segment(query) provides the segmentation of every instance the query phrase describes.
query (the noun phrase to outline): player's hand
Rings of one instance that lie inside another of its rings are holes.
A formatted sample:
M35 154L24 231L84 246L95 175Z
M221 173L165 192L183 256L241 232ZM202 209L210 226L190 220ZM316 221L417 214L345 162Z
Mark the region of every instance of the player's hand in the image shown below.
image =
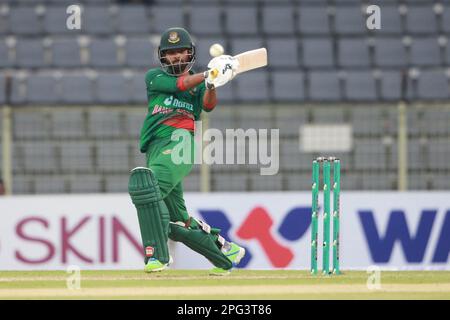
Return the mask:
M234 77L239 66L238 60L228 55L222 55L212 59L208 65L208 70L205 74L206 76L205 83L207 87L219 87L225 84Z

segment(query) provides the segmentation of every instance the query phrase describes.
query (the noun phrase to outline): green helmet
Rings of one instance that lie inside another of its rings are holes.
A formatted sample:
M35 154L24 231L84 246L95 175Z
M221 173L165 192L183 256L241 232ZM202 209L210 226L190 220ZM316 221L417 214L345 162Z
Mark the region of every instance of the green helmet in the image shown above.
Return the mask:
M179 75L191 69L195 61L195 46L193 42L189 33L184 28L178 27L173 28L169 28L162 34L159 47L158 48L158 54L159 60L161 64L162 69L167 73L173 75ZM164 51L172 49L184 49L182 48L190 49L190 57L189 61L181 63L173 64L167 62L164 56Z

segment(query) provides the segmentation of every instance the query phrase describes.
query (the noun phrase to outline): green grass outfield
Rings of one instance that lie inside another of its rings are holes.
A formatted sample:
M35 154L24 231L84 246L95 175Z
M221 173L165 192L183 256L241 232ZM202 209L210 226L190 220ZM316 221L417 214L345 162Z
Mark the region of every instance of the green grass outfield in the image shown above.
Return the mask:
M370 274L360 271L349 271L337 276L311 276L307 271L283 270L234 270L231 275L224 277L213 277L208 275L207 270L169 270L159 273L147 274L142 271L81 271L81 289L68 289L66 281L70 275L63 271L0 271L0 299L172 299L219 299L223 300L238 299L377 299L450 299L450 271L381 272L381 289L369 290L366 283Z

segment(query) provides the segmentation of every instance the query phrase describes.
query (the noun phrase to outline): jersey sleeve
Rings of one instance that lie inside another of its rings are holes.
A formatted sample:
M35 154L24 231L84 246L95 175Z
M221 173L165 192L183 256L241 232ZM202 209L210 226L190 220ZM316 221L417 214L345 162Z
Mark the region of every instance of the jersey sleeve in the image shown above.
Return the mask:
M148 92L155 92L174 93L180 90L177 86L177 78L166 74L159 70L151 70L146 73L145 80Z

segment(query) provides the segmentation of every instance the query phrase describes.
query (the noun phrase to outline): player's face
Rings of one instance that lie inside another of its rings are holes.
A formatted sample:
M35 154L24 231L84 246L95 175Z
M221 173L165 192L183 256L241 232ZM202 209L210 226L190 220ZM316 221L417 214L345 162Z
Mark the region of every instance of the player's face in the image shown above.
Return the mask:
M167 61L171 64L175 64L188 62L190 59L190 54L188 49L172 49L165 51L165 57Z
M170 69L170 73L174 75L180 75L184 73L189 64L192 59L192 53L190 49L183 48L181 49L172 49L164 51L164 58Z

